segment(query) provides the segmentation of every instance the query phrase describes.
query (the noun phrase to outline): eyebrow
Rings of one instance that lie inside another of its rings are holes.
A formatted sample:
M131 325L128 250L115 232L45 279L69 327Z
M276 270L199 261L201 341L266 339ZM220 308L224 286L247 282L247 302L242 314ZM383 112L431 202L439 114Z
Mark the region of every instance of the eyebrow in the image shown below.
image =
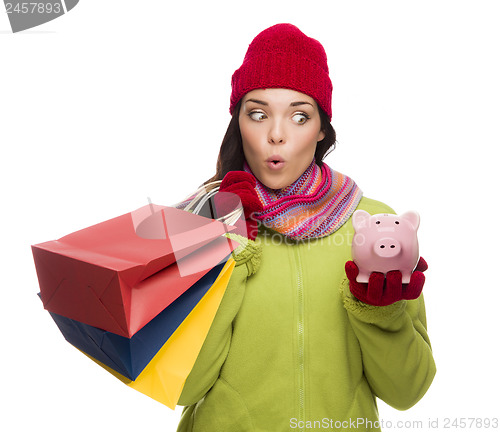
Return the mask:
M248 99L245 103L249 102L253 102L264 106L268 106L268 103L264 101L256 99ZM311 103L303 101L296 101L298 102L293 102L289 105L293 107L307 104L313 106Z

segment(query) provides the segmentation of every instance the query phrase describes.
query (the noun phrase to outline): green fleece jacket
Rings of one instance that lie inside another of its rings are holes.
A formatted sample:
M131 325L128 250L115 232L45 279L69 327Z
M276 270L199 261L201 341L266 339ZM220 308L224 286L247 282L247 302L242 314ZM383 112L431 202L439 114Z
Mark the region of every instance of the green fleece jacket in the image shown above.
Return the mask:
M425 393L433 380L436 369L426 328L426 316L423 296L411 301L403 300L389 306L377 307L362 303L351 295L344 269L345 262L351 259L351 248L354 232L350 218L340 229L327 237L305 241L294 241L261 226L256 242L248 241L245 247L235 251L236 266L214 321L194 367L187 379L178 405L185 405L177 432L271 432L318 429L343 430L379 430L376 396L398 410L410 409ZM377 201L363 197L358 207L370 213L395 213L391 208Z

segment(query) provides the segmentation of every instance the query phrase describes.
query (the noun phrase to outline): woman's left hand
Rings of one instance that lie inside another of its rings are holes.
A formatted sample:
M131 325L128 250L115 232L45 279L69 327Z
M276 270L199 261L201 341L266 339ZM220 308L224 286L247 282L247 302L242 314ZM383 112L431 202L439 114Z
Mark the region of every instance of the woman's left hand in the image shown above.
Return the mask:
M254 212L262 211L263 207L259 199L255 189L256 183L256 179L252 174L242 171L230 171L224 177L220 185L219 192L233 193L239 197L244 210L245 226L240 226L240 221L236 221L237 233L247 236L250 240L255 240L258 232L258 225L257 221L253 216ZM228 212L224 205L235 203L231 200L225 200L222 198L217 199L216 194L216 204L223 214Z
M359 271L357 265L352 261L346 262L345 267L346 274L349 281L350 292L359 300L370 305L381 306L389 305L403 299L410 300L418 298L422 291L425 280L424 272L428 267L426 261L421 257L407 284L402 284L402 275L400 271L396 270L388 272L384 278L384 274L379 272L371 272L368 283L360 283L356 281Z

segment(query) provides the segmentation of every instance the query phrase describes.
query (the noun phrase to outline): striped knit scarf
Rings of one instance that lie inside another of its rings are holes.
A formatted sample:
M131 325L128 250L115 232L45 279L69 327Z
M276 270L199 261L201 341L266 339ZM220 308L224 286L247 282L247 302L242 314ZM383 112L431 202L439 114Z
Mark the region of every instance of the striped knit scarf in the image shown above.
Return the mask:
M282 189L276 190L268 188L257 179L256 191L264 207L263 211L255 214L256 218L266 226L294 240L324 237L334 232L344 224L355 210L362 196L362 192L353 180L345 175L333 170L323 162L321 169L313 160L303 174L292 184ZM244 167L245 171L253 174L245 160Z

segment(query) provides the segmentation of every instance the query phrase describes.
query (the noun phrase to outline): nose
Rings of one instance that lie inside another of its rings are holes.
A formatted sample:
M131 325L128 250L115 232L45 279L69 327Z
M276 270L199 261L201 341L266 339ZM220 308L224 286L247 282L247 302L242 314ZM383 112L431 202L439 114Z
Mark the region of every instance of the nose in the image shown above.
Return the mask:
M387 238L382 238L375 242L373 248L374 246L374 252L377 256L385 258L391 258L397 256L401 251L401 246L399 242L394 238L386 237Z
M271 144L282 144L286 142L285 135L285 131L283 126L280 120L276 119L276 120L272 122L268 135L268 142Z

